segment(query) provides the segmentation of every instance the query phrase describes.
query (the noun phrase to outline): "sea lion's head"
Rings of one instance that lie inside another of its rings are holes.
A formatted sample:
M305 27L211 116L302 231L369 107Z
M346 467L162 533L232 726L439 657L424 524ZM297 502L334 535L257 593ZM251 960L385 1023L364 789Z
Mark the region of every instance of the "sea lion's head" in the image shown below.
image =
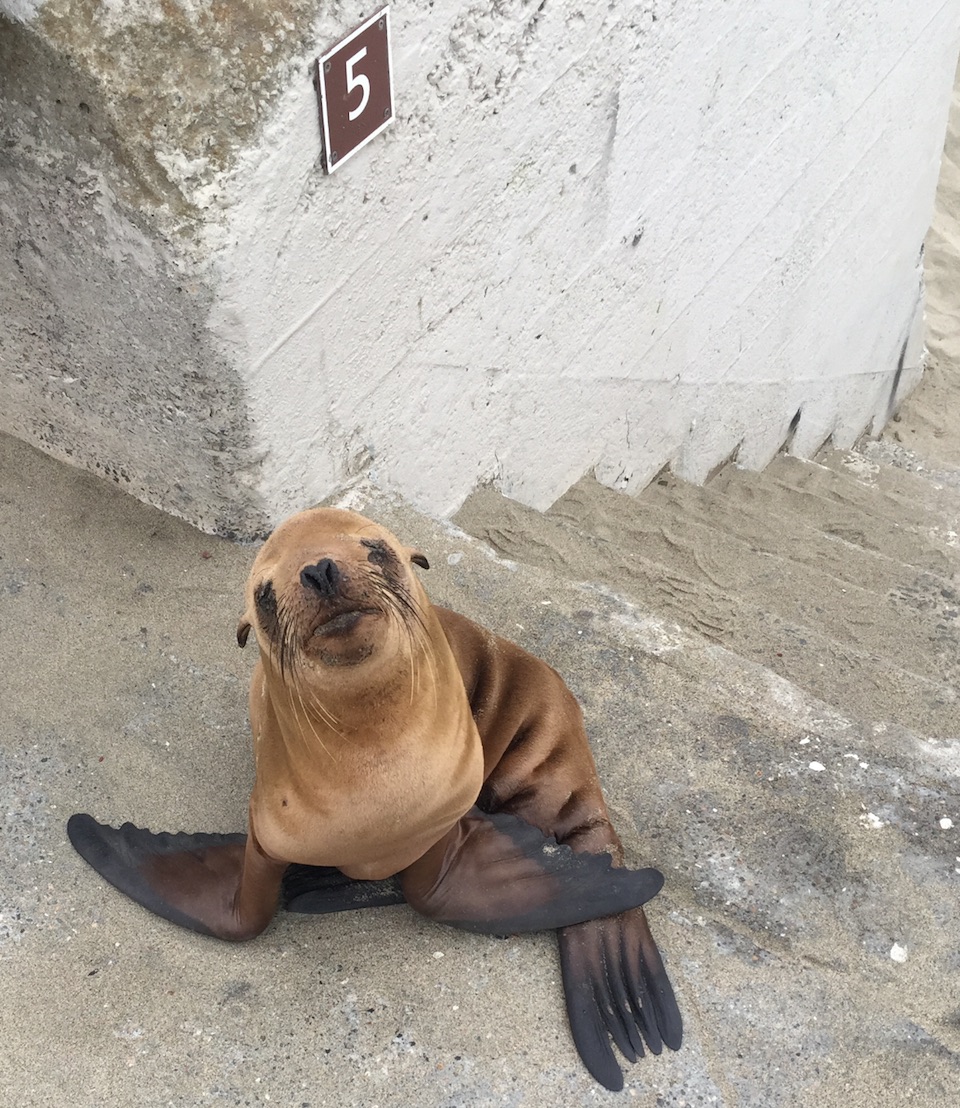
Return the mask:
M378 654L396 658L397 652L410 653L423 632L423 615L428 603L412 565L429 566L424 555L403 545L388 530L352 511L319 507L295 515L276 528L259 551L247 583L245 610L237 629L238 643L243 646L253 628L262 653L284 677L289 673L333 667L347 667L375 664Z

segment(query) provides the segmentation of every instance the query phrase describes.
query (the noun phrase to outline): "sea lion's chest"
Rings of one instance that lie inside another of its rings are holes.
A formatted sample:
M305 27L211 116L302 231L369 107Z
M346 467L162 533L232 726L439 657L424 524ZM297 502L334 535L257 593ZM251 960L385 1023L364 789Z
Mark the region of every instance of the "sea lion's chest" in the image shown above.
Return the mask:
M269 855L280 860L337 867L356 879L379 879L400 871L425 853L475 802L483 781L483 747L467 705L465 711L441 712L430 719L410 712L393 733L348 732L337 737L302 718L286 719L268 710L253 721L257 777L251 800L251 821L260 846Z

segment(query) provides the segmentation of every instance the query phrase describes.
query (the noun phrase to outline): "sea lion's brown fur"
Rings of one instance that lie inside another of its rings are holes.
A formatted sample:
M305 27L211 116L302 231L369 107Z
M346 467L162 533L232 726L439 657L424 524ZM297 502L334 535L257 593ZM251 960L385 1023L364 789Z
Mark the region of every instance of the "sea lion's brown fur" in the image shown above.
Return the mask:
M248 580L238 640L242 646L253 631L260 651L249 694L256 766L247 836L155 835L127 824L118 830L77 815L67 825L73 845L110 881L158 914L190 928L233 940L251 938L270 923L288 864L301 871L296 910L325 911L358 906L351 893L396 874L407 902L431 918L489 933L557 927L568 1009L579 1051L598 1080L614 1089L623 1081L610 1049L608 1035L628 1058L681 1043L680 1016L642 907L663 883L656 871L623 869L623 851L606 808L577 702L554 669L519 648L429 601L412 567L427 561L369 519L339 509L312 509L280 525L259 551ZM342 873L340 888L308 894L313 874Z
M257 780L250 801L250 826L267 855L293 862L335 866L357 880L392 876L416 861L473 806L483 780L483 750L457 667L436 614L410 564L411 556L388 531L351 512L323 508L293 517L274 532L257 557L247 585L246 609L238 634L255 627L260 651L249 694ZM328 600L305 589L300 580L304 567L316 561L318 524L321 520L322 552L338 569L338 594ZM272 589L276 618L264 617L257 590Z

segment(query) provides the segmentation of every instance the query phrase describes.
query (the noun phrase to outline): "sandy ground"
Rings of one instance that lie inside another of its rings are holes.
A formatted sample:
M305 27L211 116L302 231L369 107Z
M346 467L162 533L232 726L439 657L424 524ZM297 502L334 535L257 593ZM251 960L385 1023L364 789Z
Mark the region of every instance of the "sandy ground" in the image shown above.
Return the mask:
M650 914L686 1016L684 1049L629 1067L624 1094L605 1094L580 1067L566 1027L552 935L496 941L443 929L401 907L318 920L280 915L263 937L238 948L186 933L145 913L104 885L68 848L63 822L75 809L164 829L242 830L251 768L244 699L252 659L233 639L250 549L209 538L11 440L0 440L0 821L0 988L0 1087L16 1106L170 1105L557 1106L583 1103L868 1108L953 1105L960 1087L960 673L960 496L956 319L960 253L956 224L960 127L954 119L938 218L929 243L933 371L880 441L805 463L782 456L761 476L728 469L702 490L664 478L630 501L584 480L542 517L481 490L444 526L360 489L353 499L430 555L430 593L537 652L561 670L584 705L604 785L633 862L658 864L668 879Z
M5 711L0 789L3 830L0 977L4 987L0 1084L18 1104L562 1105L614 1101L581 1070L566 1029L552 936L496 941L445 930L398 908L319 920L281 915L262 938L238 948L182 932L122 899L71 853L63 832L64 817L78 808L115 822L131 817L153 828L241 830L251 773L244 700L251 659L233 644L242 582L252 551L206 537L10 440L1 441L0 587L5 615L0 643ZM781 654L746 657L702 634L701 616L682 627L602 584L496 559L486 544L375 498L368 509L430 553L432 595L522 642L564 672L585 708L602 778L632 859L660 865L668 884L650 912L684 1008L687 1035L683 1051L631 1066L625 1096L649 1105L886 1105L951 1103L957 1087L960 1017L955 991L944 987L957 974L958 882L960 821L958 740L895 721L885 711L844 712L775 670L796 653L816 672L821 645L783 638ZM886 526L912 535L913 561L898 562L904 589L933 572L922 565L944 519L932 503L918 525L905 517ZM821 570L816 601L826 613L846 587L830 565ZM915 636L936 636L940 615L921 605ZM945 541L937 549L956 580L960 553ZM877 670L859 701L866 710L886 678ZM784 563L771 557L770 611ZM790 463L795 485L822 468ZM902 662L911 660L915 640L904 639Z

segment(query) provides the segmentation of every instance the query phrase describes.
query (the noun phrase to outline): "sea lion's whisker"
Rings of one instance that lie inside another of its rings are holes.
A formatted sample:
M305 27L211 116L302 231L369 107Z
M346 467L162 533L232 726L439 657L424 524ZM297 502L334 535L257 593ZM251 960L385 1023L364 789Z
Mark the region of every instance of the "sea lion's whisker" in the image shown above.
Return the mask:
M291 670L291 682L294 690L307 718L310 716L309 708L313 708L327 726L343 741L349 741L346 736L337 726L341 721L324 705L315 692L307 688L307 702L304 701L304 691L301 679L302 673L297 667ZM316 736L315 728L311 728ZM317 734L318 741L323 744Z
M303 692L295 671L291 671L291 687L297 699L290 702L300 733L300 737L309 750L305 729L306 725L319 745L330 758L337 760L333 754L323 741L311 720L311 714L303 698ZM316 706L321 717L330 729L343 740L345 736L325 717L323 706L318 703ZM297 707L297 701L304 712L302 722Z
M291 705L301 738L308 747L306 732L307 727L327 754L333 757L310 720L311 714L303 695L302 655L297 643L295 618L291 618L290 606L282 596L277 603L277 623L279 634L277 653L281 679L288 684L296 698L291 698ZM332 732L346 740L337 725L340 721L316 697L309 689L308 698L312 707ZM297 707L298 702L303 714L302 719Z
M310 707L314 708L324 721L340 736L344 737L336 726L341 721L320 699L315 690L307 686L306 691ZM291 680L299 693L302 701L304 674L301 657L297 653L296 663L291 669Z
M337 725L341 721L331 713L321 701L314 696L310 695L308 689L308 701L304 706L307 711L307 704L314 709L326 725L343 741L347 743L351 741L343 731L341 731ZM302 689L298 688L298 694L303 702Z
M278 651L278 659L282 678L285 678L290 660L290 655L294 645L294 620L289 618L288 605L282 596L277 603L277 620L280 633L280 639Z
M421 671L419 659L426 654L430 661L430 651L424 651L420 631L426 638L427 632L425 621L405 589L400 585L382 583L377 591L391 612L395 615L398 624L406 639L410 679L410 706L414 703L420 692L421 684Z
M299 687L296 687L297 696L304 713L304 720L310 726L310 730L317 742L327 755L335 760L334 756L321 738L317 730L311 723L309 713L305 704ZM306 741L303 727L301 725L301 737ZM343 735L334 728L330 727L342 739Z
M422 632L423 640L417 644L420 648L417 653L425 659L430 672L430 685L433 695L434 708L437 703L437 689L439 682L439 674L437 668L435 655L432 650L422 648L425 642L429 641L429 631L423 614L416 599L406 593L404 600L413 619L418 634ZM411 628L411 641L415 637Z

